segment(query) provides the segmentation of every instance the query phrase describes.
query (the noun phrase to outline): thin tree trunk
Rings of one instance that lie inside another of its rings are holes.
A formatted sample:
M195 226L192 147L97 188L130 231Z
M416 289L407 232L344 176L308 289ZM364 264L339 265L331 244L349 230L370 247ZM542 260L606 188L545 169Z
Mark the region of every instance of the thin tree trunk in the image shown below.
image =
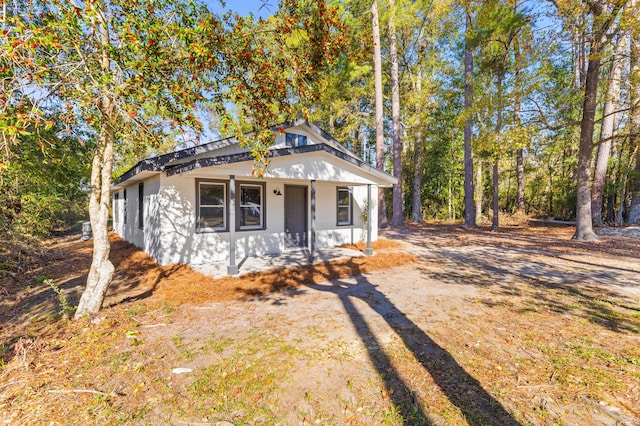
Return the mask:
M397 183L393 185L393 203L392 226L401 226L404 222L403 199L402 170L402 149L400 119L399 73L397 46L395 23L395 0L390 0L390 6L391 10L389 22L390 60L391 64L392 126L393 131L392 140L393 166L394 177L398 179Z
M476 165L474 180L475 179L474 195L475 213L475 218L476 222L482 221L483 191L483 168L482 159L478 158Z
M106 86L102 98L101 114L103 122L92 164L89 210L93 236L93 256L87 280L87 285L80 299L75 319L87 314L95 314L100 310L115 268L109 259L110 247L108 228L112 166L114 150L114 133L112 125L112 120L115 109L115 99ZM104 13L104 4L98 0L96 7L96 18L102 50L101 55L101 67L105 75L109 73L110 65L108 50L109 44L109 31L107 21Z
M423 223L422 212L422 199L421 195L422 177L422 132L420 129L417 133L414 145L414 165L412 207L412 222Z
M517 213L524 215L525 213L525 199L524 190L525 186L524 163L524 149L521 148L516 150L516 165L517 187Z
M494 160L492 174L493 195L492 200L493 213L492 224L492 230L496 231L499 227L499 162L501 146L502 114L502 91L503 75L500 71L497 77L497 110L496 127L495 129L497 142L494 154Z
M418 223L423 223L422 212L422 198L421 194L422 180L422 150L423 146L422 133L422 126L419 120L418 124L418 128L414 145L414 154L413 158L414 162L413 187L412 200L412 221ZM415 89L416 89L418 97L422 98L422 74L419 70ZM421 110L419 105L416 114L421 118Z
M636 149L640 146L640 29L636 24L631 31L631 63L630 78L631 82L630 99L632 108L630 120L631 124L631 129L630 144L632 148L637 150L635 159L634 176L630 183L631 199L628 221L629 224L640 224L640 149ZM640 13L638 0L632 0L630 5L632 16L638 17L638 13Z
M549 176L549 193L548 208L548 212L551 216L553 213L553 187L554 189L553 182L553 168L551 162L551 156L549 156L548 165L547 164Z
M471 116L471 111L473 92L472 82L473 76L473 54L469 45L472 27L472 19L469 11L467 11L466 18L466 35L464 57L464 109L467 116L464 126L464 204L465 208L464 219L464 225L468 227L476 227L476 213L474 199L474 182L472 144L472 130L473 122Z
M492 217L492 230L497 231L499 228L499 184L498 186L499 172L498 159L494 159L492 170L492 184L493 188L492 201L493 216Z
M520 73L522 65L521 62L519 40L519 36L516 36L513 43L514 49L514 57L515 75L514 84L515 88L514 109L514 123L516 127L521 127L521 101L520 97L521 83L521 77ZM520 148L516 150L516 169L517 191L516 201L517 213L521 215L525 214L525 193L524 156L524 148ZM518 2L514 0L514 7L513 12L517 14L517 6Z
M448 180L448 220L450 221L454 220L453 218L454 214L453 209L453 205L452 174L450 170Z
M374 0L372 4L372 20L374 48L374 69L375 103L376 137L376 167L381 170L384 170L384 136L383 117L384 113L383 102L382 71L381 51L379 21L377 0ZM386 204L384 194L384 189L379 187L378 190L378 226L383 228L387 226Z
M615 135L617 124L617 110L619 105L620 95L620 89L623 59L627 46L627 34L621 32L618 36L609 75L608 87L601 126L600 141L597 152L596 162L592 187L592 198L591 202L592 216L593 223L598 226L602 225L602 213L604 189L611 149L613 139Z
M580 14L579 20L574 26L573 43L574 43L573 47L574 87L580 89L584 87L586 80L586 68L587 64L586 59L586 45L584 23L584 16Z

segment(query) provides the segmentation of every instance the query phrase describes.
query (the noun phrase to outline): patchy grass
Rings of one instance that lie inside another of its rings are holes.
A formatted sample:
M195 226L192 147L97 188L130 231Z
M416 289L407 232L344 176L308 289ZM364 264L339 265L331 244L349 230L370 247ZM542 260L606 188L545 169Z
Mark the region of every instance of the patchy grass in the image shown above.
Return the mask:
M228 421L234 424L330 425L409 424L497 424L496 413L506 413L517 424L599 424L606 420L639 424L640 388L640 299L608 289L607 282L624 284L638 270L637 241L605 239L594 248L571 240L567 228L491 232L481 229L473 233L454 225L414 225L400 231L403 239L415 239L410 254L403 252L408 244L382 239L373 256L221 280L208 279L184 266L159 267L145 255L118 239L112 241L116 278L98 320L61 321L59 295L39 277L51 279L71 304L91 255L85 242L65 241L41 254L43 260L30 259L20 282L5 273L2 289L10 293L0 304L0 420L9 424L192 424ZM598 266L602 258L616 260L609 266ZM187 374L172 373L176 367L191 369Z

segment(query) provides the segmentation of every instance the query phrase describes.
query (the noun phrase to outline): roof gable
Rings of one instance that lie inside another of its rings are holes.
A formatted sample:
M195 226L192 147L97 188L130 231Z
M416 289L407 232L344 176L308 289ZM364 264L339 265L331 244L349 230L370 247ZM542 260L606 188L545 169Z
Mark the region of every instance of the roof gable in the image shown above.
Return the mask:
M115 180L112 189L117 190L128 182L132 183L163 172L170 176L188 172L200 168L218 166L255 160L249 150L239 147L239 142L233 137L224 139L142 160ZM307 154L317 152L326 153L361 169L372 175L379 185L387 186L396 182L395 178L369 165L317 126L305 120L299 120L270 128L275 132L281 131L282 136L280 143L276 143L270 151L269 158L274 158L298 154ZM312 142L305 146L287 146L283 143L284 137L283 133L293 133L297 131L312 135Z

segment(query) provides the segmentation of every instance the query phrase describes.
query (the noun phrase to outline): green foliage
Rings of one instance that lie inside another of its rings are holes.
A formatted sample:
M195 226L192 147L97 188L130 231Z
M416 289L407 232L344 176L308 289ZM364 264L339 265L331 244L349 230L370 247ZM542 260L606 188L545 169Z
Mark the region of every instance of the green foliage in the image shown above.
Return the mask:
M58 298L60 305L60 310L59 312L63 319L68 320L71 314L75 311L75 307L69 305L66 294L65 294L63 289L56 285L52 279L43 279L43 283L49 286L56 294Z
M36 135L20 136L20 143L3 158L3 167L0 171L0 231L4 234L31 235L41 237L50 235L53 231L65 228L75 223L86 215L87 188L89 177L89 170L86 158L92 148L90 143L80 146L73 140L57 136L52 129Z

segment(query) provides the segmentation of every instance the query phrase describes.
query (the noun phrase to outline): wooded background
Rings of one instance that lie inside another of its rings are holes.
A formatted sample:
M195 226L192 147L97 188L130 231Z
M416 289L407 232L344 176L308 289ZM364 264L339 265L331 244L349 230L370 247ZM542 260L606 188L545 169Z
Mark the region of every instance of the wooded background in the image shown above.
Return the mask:
M55 93L45 108L27 82L27 72L52 85L58 77L44 58L71 45L79 33L90 34L91 24L78 29L51 18L67 9L81 21L96 20L90 8L116 11L122 27L110 26L111 35L120 37L112 52L129 47L128 67L157 67L144 78L164 79L169 90L146 84L120 107L118 120L131 128L116 135L113 175L118 175L141 158L305 115L362 158L399 177L402 183L385 193L385 211L390 223L398 225L407 220L464 220L468 226L489 218L499 227L497 212L519 213L599 224L637 223L640 217L640 165L638 147L640 120L640 27L637 1L463 1L345 0L320 3L314 1L282 2L271 18L240 17L232 13L207 18L217 30L201 37L216 38L217 50L194 67L181 66L197 84L184 86L195 99L180 99L173 90L184 81L184 73L170 70L153 50L164 42L158 25L173 22L200 35L195 10L187 13L192 2L131 2L126 8L117 2L89 2L78 6L60 2L57 13L35 1L29 6L3 0L0 68L2 116L0 120L0 233L44 236L86 217L92 157L99 144L100 127L92 124L105 118L93 113L70 114L82 107L68 102L97 102L78 92ZM194 62L194 50L212 47L183 44L180 59ZM376 111L375 65L379 64L379 105ZM150 107L145 96L173 98ZM292 76L295 65L309 73L302 80ZM268 137L255 148L258 160L268 144ZM37 28L57 28L58 34L37 34ZM225 94L223 103L209 96L214 89ZM261 100L245 101L255 87ZM226 79L214 88L210 80L222 77ZM181 17L166 18L176 10L183 10ZM256 68L269 68L256 79ZM591 218L583 216L588 202Z

